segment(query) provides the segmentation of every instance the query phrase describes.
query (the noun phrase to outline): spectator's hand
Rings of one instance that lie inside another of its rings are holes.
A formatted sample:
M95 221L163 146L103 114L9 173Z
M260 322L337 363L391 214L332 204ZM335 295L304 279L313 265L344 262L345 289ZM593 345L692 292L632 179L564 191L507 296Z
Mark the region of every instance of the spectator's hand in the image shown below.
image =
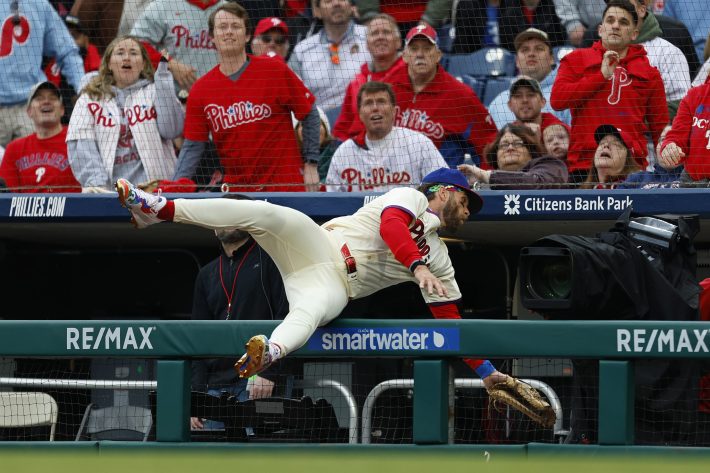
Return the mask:
M174 59L168 63L168 68L172 74L174 79L182 89L189 90L193 84L197 79L196 70L194 67L181 63Z
M475 165L469 165L463 164L458 166L458 170L464 174L467 178L470 184L477 182L489 183L491 171L489 170L483 170Z
M258 399L270 397L272 393L274 386L274 382L262 377L256 376L253 382L249 381L249 399Z
M659 159L659 163L663 168L668 169L673 169L679 165L681 161L686 155L678 145L674 142L670 142L662 151Z
M82 187L82 193L113 193L114 191L103 187L97 186L89 186L87 187Z
M316 163L304 163L304 184L307 192L316 192L320 190L320 185L318 171Z
M202 420L196 417L191 417L190 420L190 424L191 430L202 430L204 427Z
M541 127L539 124L532 122L522 122L522 125L525 126L532 131L535 135L538 141L542 143L542 134Z
M605 79L610 79L619 63L619 54L614 51L609 50L604 53L603 60L601 66L601 71Z
M573 46L578 47L582 46L583 37L586 30L584 26L580 24L568 32L568 37L569 41Z
M421 289L425 289L431 296L436 290L436 294L441 297L448 297L448 291L437 277L434 276L426 265L421 264L416 267L414 271L414 275L418 282Z

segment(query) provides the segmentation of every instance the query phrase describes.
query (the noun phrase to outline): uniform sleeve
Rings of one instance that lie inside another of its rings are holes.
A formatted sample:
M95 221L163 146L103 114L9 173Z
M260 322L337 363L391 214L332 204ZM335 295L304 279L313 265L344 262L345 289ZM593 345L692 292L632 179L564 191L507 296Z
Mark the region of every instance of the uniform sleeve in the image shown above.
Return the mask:
M412 217L404 211L393 207L389 207L384 210L381 215L380 234L383 240L392 252L396 260L410 270L413 263L422 257L416 244L412 238L408 225L412 222Z
M572 109L581 107L595 92L603 87L607 81L602 74L599 68L591 74L585 74L577 73L570 62L569 56L575 55L572 53L562 59L558 73L552 88L550 99L550 103L553 109L557 110Z
M77 46L57 12L46 2L47 11L46 20L47 28L45 32L43 50L46 56L54 57L62 73L77 94L79 93L81 79L84 74L84 65Z
M0 176L5 182L7 188L17 188L20 184L20 177L16 165L16 161L19 157L19 151L14 142L10 142L6 147L4 155L0 164Z
M289 312L289 303L286 295L282 277L278 269L272 260L263 250L259 249L262 253L264 270L266 274L266 281L268 289L267 294L268 299L274 320L283 320Z
M167 62L161 61L156 72L154 77L155 93L155 105L157 116L157 124L160 136L164 139L172 139L176 138L182 134L184 125L185 112L175 93L173 77L168 68Z
M286 105L294 114L299 121L304 119L309 112L314 108L315 101L315 97L296 74L290 70L284 65L276 60L272 61L282 67L283 81L286 85L287 91L281 96L286 98Z
M575 0L554 0L555 11L566 31L569 32L573 29L582 24L581 18Z
M412 216L412 218L418 218L423 215L428 207L428 201L422 192L411 188L402 187L396 188L379 197L382 201L383 205L383 211L389 207L399 208Z
M157 50L164 46L164 41L167 31L165 19L167 12L158 9L164 5L158 2L154 2L149 4L133 25L130 34L131 35L150 42Z
M88 110L90 100L86 94L82 94L78 100L71 116L67 132L67 142L68 160L73 173L82 187L107 187L111 185L108 171L105 169L98 144L96 140L93 116Z
M184 137L192 141L207 142L209 137L209 126L207 118L204 111L204 107L202 97L202 87L199 80L193 86L187 100L185 116L184 131Z
M691 91L680 103L675 117L672 124L672 128L667 133L664 141L661 146L661 151L670 143L674 143L680 147L687 157L690 151L690 138L692 127L695 99L695 89L691 89ZM683 157L682 163L685 159Z

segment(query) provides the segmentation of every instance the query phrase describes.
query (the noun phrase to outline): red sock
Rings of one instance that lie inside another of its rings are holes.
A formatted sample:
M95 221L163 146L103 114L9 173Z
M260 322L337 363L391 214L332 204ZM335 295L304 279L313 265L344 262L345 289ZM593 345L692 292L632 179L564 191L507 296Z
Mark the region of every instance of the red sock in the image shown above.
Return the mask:
M168 199L163 208L158 212L157 217L162 220L167 221L173 221L175 212L175 206L174 201Z

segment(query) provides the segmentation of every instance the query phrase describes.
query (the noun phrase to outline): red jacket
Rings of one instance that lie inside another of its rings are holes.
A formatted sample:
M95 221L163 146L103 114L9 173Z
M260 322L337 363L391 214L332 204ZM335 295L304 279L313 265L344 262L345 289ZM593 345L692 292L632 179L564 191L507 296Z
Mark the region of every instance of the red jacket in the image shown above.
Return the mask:
M484 146L495 140L497 129L488 111L471 89L456 79L439 66L433 80L420 92L415 94L409 76L406 64L402 63L391 70L383 80L392 84L397 102L395 125L421 132L431 139L438 149L447 138L459 135L469 142L480 156L484 156Z
M594 132L599 125L610 124L629 132L638 142L645 142L644 133L649 130L655 145L669 118L663 82L659 71L650 65L644 47L640 45L630 45L626 56L622 59L611 79L605 79L601 72L602 59L606 50L598 40L591 48L577 49L563 58L550 96L551 106L556 110L570 109L572 117L572 129L568 159L569 171L590 169L597 144L594 139ZM637 161L645 168L645 156L638 156Z
M403 62L400 57L389 69L378 72L371 72L368 63L362 64L361 71L348 85L341 110L332 132L333 136L341 141L345 141L358 135L358 132L363 130L363 126L359 118L357 103L357 97L360 87L367 82L372 81L381 81L388 72Z
M681 162L690 176L695 180L710 178L710 83L706 83L690 89L685 97L681 100L677 114L673 121L672 129L668 132L662 145L662 149L671 142L677 144L686 155Z

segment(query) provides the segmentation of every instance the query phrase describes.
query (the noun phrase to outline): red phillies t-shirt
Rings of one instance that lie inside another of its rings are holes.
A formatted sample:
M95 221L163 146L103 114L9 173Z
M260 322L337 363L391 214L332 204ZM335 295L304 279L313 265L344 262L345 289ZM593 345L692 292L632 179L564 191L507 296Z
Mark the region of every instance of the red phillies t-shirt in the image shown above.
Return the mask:
M218 65L195 82L188 97L184 136L189 140L205 142L211 132L225 173L224 182L230 184L231 191L304 191L302 170L303 162L293 129L291 111L300 121L309 113L315 101L314 96L284 62L267 57L255 57L250 55L248 64L237 81L233 81L222 73Z
M16 188L15 192L36 193L44 193L81 192L81 186L74 176L68 162L66 140L67 128L63 127L61 133L46 139L41 139L35 134L14 140L7 145L6 151L0 167L0 177L4 179L8 188Z

